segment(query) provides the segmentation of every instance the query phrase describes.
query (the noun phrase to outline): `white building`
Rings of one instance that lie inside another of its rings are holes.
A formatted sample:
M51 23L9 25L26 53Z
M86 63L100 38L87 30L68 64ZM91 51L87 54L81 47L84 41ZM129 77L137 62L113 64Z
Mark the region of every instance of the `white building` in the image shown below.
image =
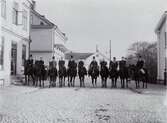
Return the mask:
M22 71L24 60L28 57L29 53L29 51L28 53L30 38L29 40L30 34L30 9L32 4L31 1L27 0L1 0L1 19L0 17L1 26L0 37L1 35L0 46L0 84L10 85L11 81L11 77L21 74L22 74L23 71Z
M71 56L73 56L73 57L76 61L77 62L81 60L84 61L84 64L87 69L88 69L90 64L93 59L94 56L95 58L98 63L99 66L101 64L99 63L103 60L105 60L108 64L109 67L109 62L110 62L109 58L105 56L105 55L98 51L94 52L96 53L84 53L70 52L66 53L66 64L67 64L69 59L70 59Z
M157 35L157 45L158 53L157 51L158 59L158 72L157 79L160 80L164 80L164 75L165 67L167 70L167 32L166 34L167 30L167 12L164 12L164 13L158 23L156 27L155 31Z
M55 56L56 60L58 60L62 57L64 58L65 49L67 49L64 47L66 40L67 42L67 38L64 33L61 32L57 25L56 25L51 22L44 16L40 14L37 11L36 12L34 7L31 11L31 38L32 42L30 46L31 48L31 53L36 60L40 58L41 57L43 57L43 59L46 65L48 65L50 60L51 60L52 56ZM35 5L35 2L34 3Z

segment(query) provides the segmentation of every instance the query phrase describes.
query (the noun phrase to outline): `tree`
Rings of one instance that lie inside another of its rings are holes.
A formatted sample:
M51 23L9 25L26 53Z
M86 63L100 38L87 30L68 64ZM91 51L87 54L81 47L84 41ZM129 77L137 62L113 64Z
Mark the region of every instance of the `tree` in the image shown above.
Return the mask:
M134 43L129 47L127 56L127 60L128 64L136 64L138 56L141 55L145 62L145 66L148 70L149 74L149 78L150 82L154 83L156 82L157 74L157 44L156 42L152 43L146 42L136 42Z

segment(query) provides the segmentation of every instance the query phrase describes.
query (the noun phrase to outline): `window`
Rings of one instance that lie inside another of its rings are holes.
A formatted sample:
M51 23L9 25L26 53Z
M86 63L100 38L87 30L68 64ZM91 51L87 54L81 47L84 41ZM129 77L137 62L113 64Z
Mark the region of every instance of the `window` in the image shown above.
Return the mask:
M6 18L6 0L1 0L1 16L4 18Z
M22 64L23 66L26 59L26 45L23 44L22 49Z
M4 65L4 42L5 38L3 37L1 37L0 46L0 70L2 70Z
M27 28L28 24L28 20L27 11L23 10L23 12L22 16L23 20L22 19L23 23L23 30L27 31L28 26Z
M30 20L31 25L33 25L33 15L31 15Z
M17 25L18 23L18 6L19 8L18 3L14 2L12 13L12 16L13 24Z

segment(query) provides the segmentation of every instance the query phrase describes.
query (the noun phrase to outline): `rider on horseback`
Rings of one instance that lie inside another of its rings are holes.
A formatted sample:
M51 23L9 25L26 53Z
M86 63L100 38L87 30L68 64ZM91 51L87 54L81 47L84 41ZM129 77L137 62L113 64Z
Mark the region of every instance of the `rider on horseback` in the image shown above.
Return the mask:
M103 88L107 88L107 80L109 72L107 65L107 62L103 59L100 63L100 72L102 83L102 88L105 87Z
M34 62L33 59L32 55L29 56L29 59L25 61L25 63L24 66L26 67L24 68L24 74L25 74L25 84L29 85L29 77L31 76L32 79L33 81L33 85L35 84L35 79L34 79L34 75L33 75L33 62ZM27 78L27 75L28 75L28 78ZM28 80L27 80L28 79Z
M144 64L144 59L143 61L141 56L139 56L136 66L138 70L140 70L144 75L145 71L143 70Z
M118 72L117 70L118 66L118 62L116 61L116 57L113 57L113 61L110 61L109 67L109 71L110 77L112 81L112 86L110 87L115 87L116 88L117 87L116 82L117 84Z
M146 68L144 68L144 63L145 65L144 60L143 61L141 56L139 56L136 66L136 88L139 88L140 87L139 84L140 81L143 82L143 88L146 87L147 89L148 76L148 72Z
M93 60L90 64L90 68L93 68L98 66L98 64L95 58L95 56L93 56Z
M65 82L66 72L65 62L62 57L61 60L60 59L58 63L59 67L59 72L58 70L59 78L59 82L60 86L65 86Z
M70 77L70 83L67 84L70 86L73 86L74 88L75 84L75 78L77 74L77 64L73 58L73 56L71 56L71 58L68 64L68 73ZM72 85L70 85L70 84L71 84Z
M92 80L92 84L94 88L94 81L96 86L97 78L99 75L99 67L97 61L95 60L95 56L93 56L93 60L90 64L88 74L91 76Z
M87 75L87 71L85 65L84 67L84 63L81 59L78 64L78 73L80 81L80 87L85 87L84 78L85 80L85 75Z
M57 67L56 69L57 65L57 61L56 63L55 58L53 55L52 59L53 60L49 62L49 73L50 79L50 83L49 87L52 86L56 86L57 72Z
M126 65L126 61L124 57L122 57L122 59L119 63L119 69L120 67L119 74L121 81L121 88L124 88L125 86L125 71Z

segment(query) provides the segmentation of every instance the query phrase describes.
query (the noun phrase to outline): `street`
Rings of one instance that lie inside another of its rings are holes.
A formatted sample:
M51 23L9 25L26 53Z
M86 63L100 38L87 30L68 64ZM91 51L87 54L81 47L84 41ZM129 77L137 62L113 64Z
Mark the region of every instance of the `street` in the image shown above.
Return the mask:
M78 88L80 87L70 88L67 87L63 88L46 88L42 89L38 88L21 86L14 86L14 85L0 89L0 119L1 123L166 123L167 119L167 107L165 107L165 87L158 85L149 85L148 89L139 89L142 93L136 93L139 91L133 91L133 89L114 89L106 88L108 89L97 88L93 88L88 83L88 78L86 84L89 85L85 88ZM79 83L77 79L77 83Z

